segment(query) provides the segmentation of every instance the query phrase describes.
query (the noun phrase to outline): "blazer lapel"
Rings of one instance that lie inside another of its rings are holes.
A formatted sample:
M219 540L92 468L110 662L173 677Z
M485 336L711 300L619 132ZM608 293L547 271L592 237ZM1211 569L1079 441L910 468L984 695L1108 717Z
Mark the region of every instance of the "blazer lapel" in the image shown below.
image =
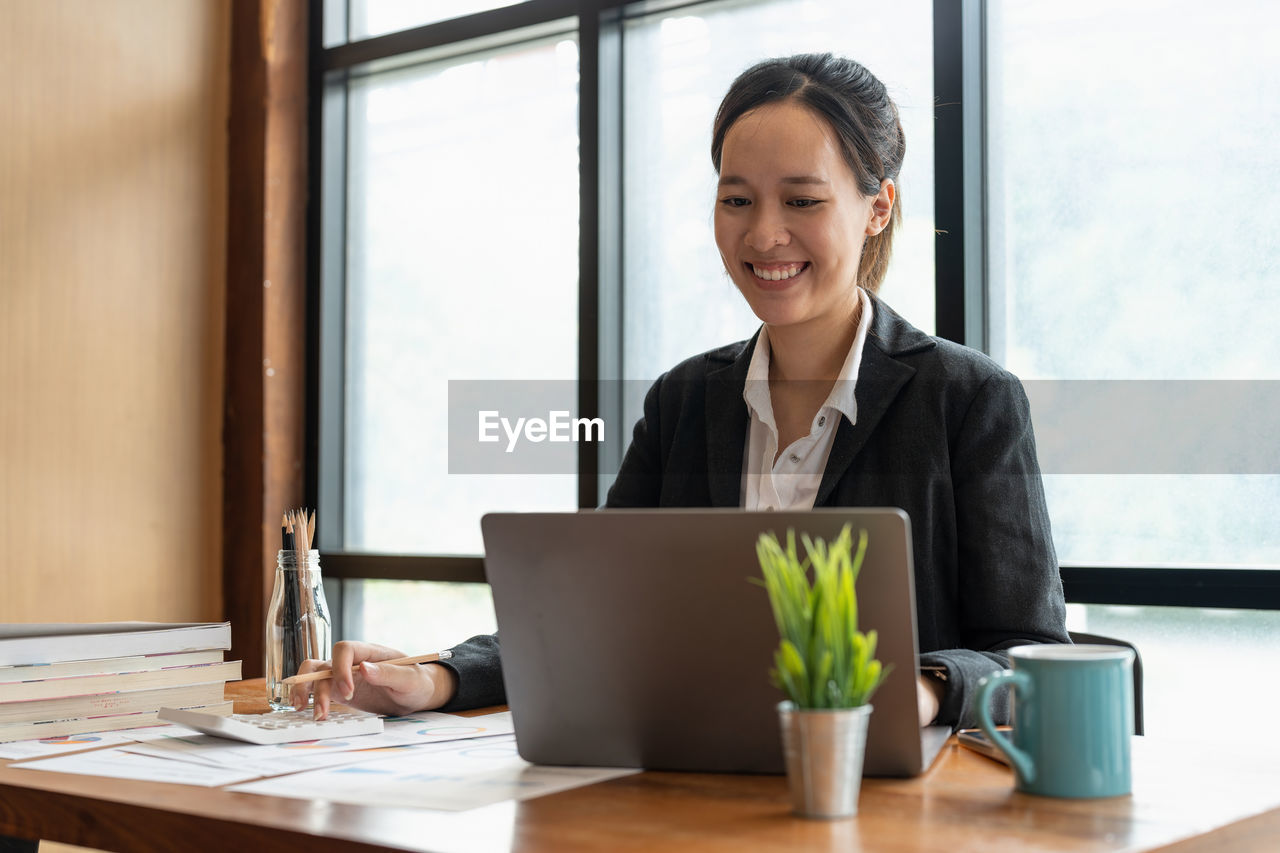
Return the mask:
M706 432L710 503L713 507L740 507L742 470L749 416L743 396L747 371L758 336L758 331L736 359L727 366L707 373Z
M827 503L835 487L864 446L901 389L916 372L914 368L898 360L896 356L931 348L936 345L932 339L917 330L873 296L874 317L863 352L855 387L857 410L857 423L850 423L845 417L841 420L814 504L821 507Z

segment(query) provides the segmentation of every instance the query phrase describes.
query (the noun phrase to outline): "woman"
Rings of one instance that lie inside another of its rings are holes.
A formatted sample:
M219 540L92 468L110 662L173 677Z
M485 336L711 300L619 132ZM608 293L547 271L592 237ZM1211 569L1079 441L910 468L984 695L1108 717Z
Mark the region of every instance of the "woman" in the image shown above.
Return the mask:
M922 334L875 297L887 269L894 231L901 221L896 182L906 146L896 109L879 80L858 63L823 54L764 61L738 76L720 106L713 128L712 159L719 177L714 219L716 241L727 272L763 325L754 338L694 357L673 368L654 384L605 507L741 506L747 509L803 509L818 506L895 506L905 508L912 522L922 672L918 676L920 724L973 725L972 699L979 677L1007 666L1006 648L1028 642L1067 642L1064 603L1025 395L1018 380L978 352ZM362 664L362 679L351 679L349 664L398 656L395 650L361 643L336 645L334 689L360 707L389 712L482 705L502 701L496 637L476 637L458 647L450 664L413 668ZM316 691L319 714L328 709L328 684Z

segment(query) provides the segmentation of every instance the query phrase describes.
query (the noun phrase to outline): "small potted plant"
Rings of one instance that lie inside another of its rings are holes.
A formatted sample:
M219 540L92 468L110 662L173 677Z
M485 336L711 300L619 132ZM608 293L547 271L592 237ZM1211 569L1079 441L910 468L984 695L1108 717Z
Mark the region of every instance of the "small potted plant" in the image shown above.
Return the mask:
M774 533L762 534L756 545L763 578L781 638L770 676L788 698L778 706L793 809L802 816L832 818L856 815L871 697L889 673L875 657L876 631L859 631L855 582L866 553L868 534L861 530L855 552L850 524L845 526L833 543L801 535L805 556L802 560L797 549L795 532L788 529L785 548Z

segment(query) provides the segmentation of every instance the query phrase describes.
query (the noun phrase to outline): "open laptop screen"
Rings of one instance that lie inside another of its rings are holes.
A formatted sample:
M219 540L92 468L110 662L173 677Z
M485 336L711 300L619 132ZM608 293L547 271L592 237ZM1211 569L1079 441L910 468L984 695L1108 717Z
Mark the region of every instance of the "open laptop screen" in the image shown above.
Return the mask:
M869 532L868 550L857 587L861 628L879 632L877 656L894 670L874 698L864 768L865 775L912 776L924 770L916 697L917 654L910 531L908 516L899 509L822 509L800 512L750 512L728 509L665 509L486 515L482 521L487 564L501 636L504 677L521 755L534 763L731 772L783 772L777 704L783 697L768 678L778 637L764 589L749 580L760 576L755 543L762 532L774 531L781 539L790 529L832 541L846 523Z

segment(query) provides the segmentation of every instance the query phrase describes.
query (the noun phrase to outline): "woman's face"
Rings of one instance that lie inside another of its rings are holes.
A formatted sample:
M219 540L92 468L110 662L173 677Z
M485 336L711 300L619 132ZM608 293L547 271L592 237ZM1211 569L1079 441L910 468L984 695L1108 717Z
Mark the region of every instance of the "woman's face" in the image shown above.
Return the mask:
M878 197L864 197L842 155L836 135L826 122L811 110L790 100L765 105L742 115L725 135L714 220L715 238L726 269L756 315L772 328L827 321L847 322L856 304L856 283L861 251L866 235L879 233L887 219L887 207L880 216L876 209L887 191L892 206L892 185Z

